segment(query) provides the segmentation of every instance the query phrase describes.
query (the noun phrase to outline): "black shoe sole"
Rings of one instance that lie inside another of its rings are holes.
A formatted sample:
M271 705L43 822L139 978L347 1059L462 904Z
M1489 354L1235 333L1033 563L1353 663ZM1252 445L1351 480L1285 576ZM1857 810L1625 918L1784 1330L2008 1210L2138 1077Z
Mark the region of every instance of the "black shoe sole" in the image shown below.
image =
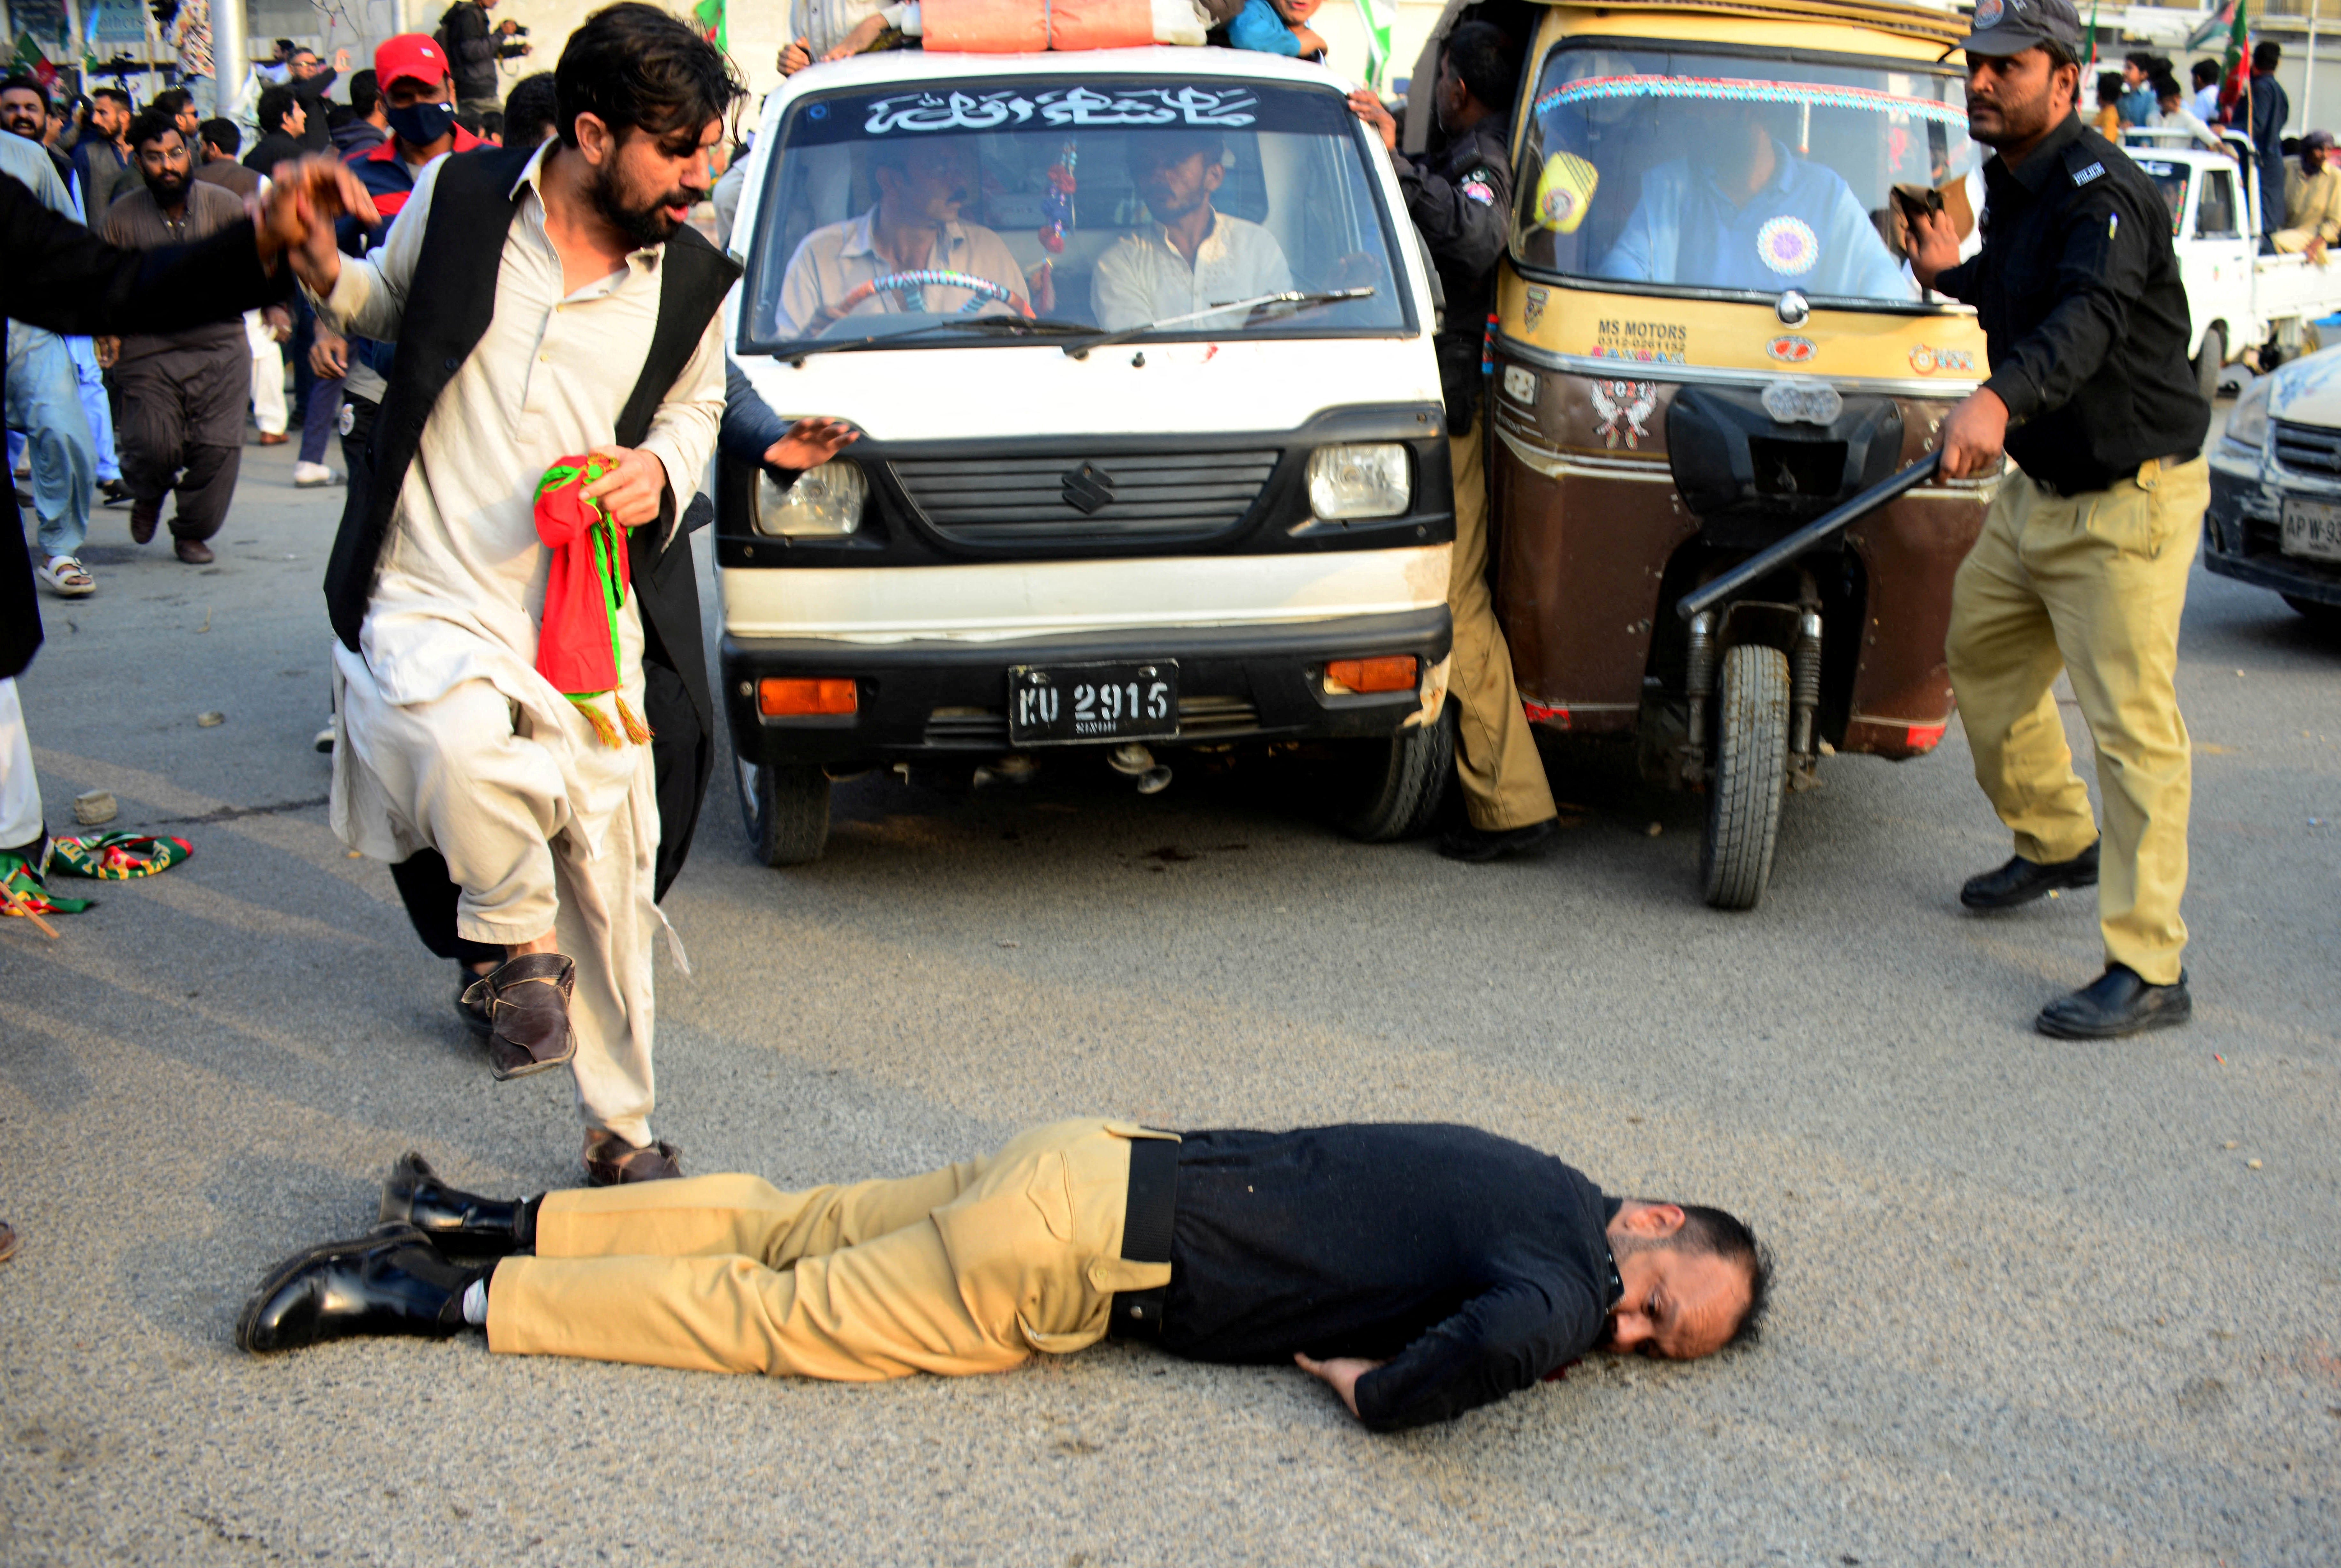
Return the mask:
M1537 852L1552 840L1558 831L1557 819L1549 819L1524 829L1468 839L1441 839L1436 846L1437 852L1444 858L1466 864L1484 864L1512 856ZM1525 835L1515 839L1514 833Z
M2185 1007L2158 1009L2137 1019L2114 1026L2098 1027L2068 1025L2051 1017L2045 1009L2035 1020L2036 1030L2042 1035L2058 1039L2085 1040L2120 1038L2184 1025L2191 1021L2191 1000Z
M573 1060L577 1049L573 1030L566 1051L555 1057L531 1061L508 1069L498 1066L492 1058L489 1065L492 1075L497 1081L509 1081L532 1076L567 1065Z

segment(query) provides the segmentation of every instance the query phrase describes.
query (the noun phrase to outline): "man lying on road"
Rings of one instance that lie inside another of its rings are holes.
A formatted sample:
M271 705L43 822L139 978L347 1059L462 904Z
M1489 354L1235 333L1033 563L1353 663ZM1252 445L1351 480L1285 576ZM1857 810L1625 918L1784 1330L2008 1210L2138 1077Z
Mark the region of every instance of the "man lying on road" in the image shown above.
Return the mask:
M448 1189L416 1154L394 1166L373 1235L309 1248L272 1270L239 1320L238 1343L257 1354L367 1334L441 1336L483 1325L491 1351L842 1380L994 1372L1114 1337L1153 1339L1172 1355L1218 1363L1295 1363L1330 1384L1369 1427L1387 1431L1442 1420L1525 1388L1596 1347L1687 1360L1752 1338L1767 1302L1771 1261L1743 1223L1720 1210L1609 1196L1560 1160L1493 1135L1453 1125L1348 1125L1277 1132L1218 1130L1176 1135L1087 1118L1027 1130L997 1153L916 1176L783 1193L749 1175L721 1175L499 1201Z

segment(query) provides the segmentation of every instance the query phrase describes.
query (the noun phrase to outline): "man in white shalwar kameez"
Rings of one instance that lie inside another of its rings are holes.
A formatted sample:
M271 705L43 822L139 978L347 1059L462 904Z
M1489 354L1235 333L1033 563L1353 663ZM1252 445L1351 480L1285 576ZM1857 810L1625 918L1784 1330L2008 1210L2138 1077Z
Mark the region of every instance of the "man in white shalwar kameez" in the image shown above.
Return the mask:
M675 1148L652 1139L653 937L666 924L652 898L661 824L652 750L629 719L645 712L642 594L629 591L615 616L617 689L586 695L560 691L537 669L550 552L539 541L533 510L540 480L561 459L597 453L613 470L586 489L643 550L667 544L707 462L724 404L720 317L712 314L633 447L617 444L630 385L652 348L671 238L709 186L707 158L735 87L721 55L664 14L623 5L597 14L573 38L561 64L562 136L543 145L500 191L514 202L496 270L492 319L436 392L383 536L357 648L336 644L333 826L352 848L394 863L435 849L457 889L456 931L505 957L463 995L489 1035L490 1064L500 1079L571 1063L584 1122L587 1175L599 1183L679 1176ZM431 225L455 160L443 157L423 172L382 249L361 260L312 244L297 263L323 321L343 334L392 342L433 303L413 286L434 245L461 246L472 219Z

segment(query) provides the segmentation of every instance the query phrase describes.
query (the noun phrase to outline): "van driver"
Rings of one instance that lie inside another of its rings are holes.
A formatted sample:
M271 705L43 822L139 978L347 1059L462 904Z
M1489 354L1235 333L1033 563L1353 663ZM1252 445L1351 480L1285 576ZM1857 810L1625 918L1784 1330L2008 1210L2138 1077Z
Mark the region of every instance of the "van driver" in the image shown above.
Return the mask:
M1693 154L1657 165L1644 174L1639 202L1598 272L1602 278L1778 293L1791 288L1819 294L1898 300L1916 297L1916 289L1842 177L1828 166L1797 155L1771 134L1760 105L1731 103Z
M799 245L783 279L777 326L783 337L816 336L844 314L914 312L952 315L980 296L966 287L934 283L883 289L849 301L859 286L891 274L911 272L952 272L983 278L1010 291L1019 310L1030 296L1044 313L1054 303L1044 277L1037 288L1029 283L1007 244L993 230L959 220L974 185L975 170L971 146L934 142L879 144L872 152L872 171L880 196L865 213L816 229Z
M1214 133L1183 131L1133 136L1129 153L1130 171L1153 222L1116 243L1097 263L1091 292L1097 323L1108 331L1119 331L1293 288L1290 268L1276 238L1264 225L1215 212L1210 198L1226 178L1223 143ZM1182 330L1241 327L1240 313L1182 323Z

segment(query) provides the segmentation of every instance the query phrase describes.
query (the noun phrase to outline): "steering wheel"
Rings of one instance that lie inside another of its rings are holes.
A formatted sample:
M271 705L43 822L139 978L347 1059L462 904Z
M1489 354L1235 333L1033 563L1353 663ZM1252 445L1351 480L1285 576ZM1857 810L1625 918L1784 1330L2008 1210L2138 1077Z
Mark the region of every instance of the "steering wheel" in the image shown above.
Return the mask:
M988 302L1013 305L1027 320L1035 317L1031 305L1004 285L981 277L955 271L921 269L893 272L858 284L830 308L833 316L842 318L882 290L892 289L901 292L907 306L919 306L919 291L931 286L955 287L970 291L973 296L961 306L958 314L971 314Z

